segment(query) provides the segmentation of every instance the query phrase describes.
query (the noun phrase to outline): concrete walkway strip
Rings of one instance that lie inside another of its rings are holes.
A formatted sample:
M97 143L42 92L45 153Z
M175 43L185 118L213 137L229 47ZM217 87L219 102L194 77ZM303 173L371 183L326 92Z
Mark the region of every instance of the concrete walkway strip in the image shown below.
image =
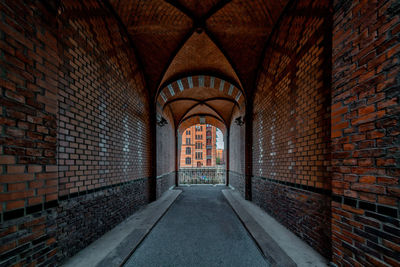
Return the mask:
M254 239L261 250L272 266L277 266L288 267L292 266L307 267L319 267L328 265L328 261L298 237L269 215L259 207L253 203L242 198L238 191L228 189L221 191L246 228Z
M76 267L105 266L109 267L116 266L121 266L130 256L155 225L166 212L182 191L180 190L170 190L165 192L161 198L156 201L149 204L145 207L132 215L84 249L66 261L63 266L70 267Z

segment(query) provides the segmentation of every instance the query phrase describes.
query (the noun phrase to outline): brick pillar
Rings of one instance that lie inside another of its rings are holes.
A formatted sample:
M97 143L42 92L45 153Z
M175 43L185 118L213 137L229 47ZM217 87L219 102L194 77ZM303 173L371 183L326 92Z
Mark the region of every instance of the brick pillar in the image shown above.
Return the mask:
M178 129L175 129L175 141L176 139L175 146L175 181L175 185L176 187L179 186L179 168L180 154L178 150L179 150L179 133Z
M226 128L226 133L224 137L225 142L224 140L225 149L224 154L225 152L225 157L224 161L226 162L226 186L229 186L229 152L230 134L229 136L230 131L230 127L228 125Z
M251 201L252 199L252 194L251 190L252 186L251 184L252 176L252 135L253 113L253 101L249 98L246 104L245 127L245 199Z
M149 201L151 202L156 200L156 199L157 191L156 193L157 183L156 179L157 171L157 153L156 144L157 140L156 135L156 109L153 102L149 100L150 106L150 119L151 151L151 167L149 181Z

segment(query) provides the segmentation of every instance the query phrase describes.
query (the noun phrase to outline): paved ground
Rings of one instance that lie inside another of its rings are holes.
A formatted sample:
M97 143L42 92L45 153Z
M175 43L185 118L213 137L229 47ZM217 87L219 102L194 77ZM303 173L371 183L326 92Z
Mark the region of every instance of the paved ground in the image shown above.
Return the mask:
M124 266L222 266L269 266L251 238L223 196L221 190L226 188L225 186L197 185L199 186L182 187L183 192L130 258Z

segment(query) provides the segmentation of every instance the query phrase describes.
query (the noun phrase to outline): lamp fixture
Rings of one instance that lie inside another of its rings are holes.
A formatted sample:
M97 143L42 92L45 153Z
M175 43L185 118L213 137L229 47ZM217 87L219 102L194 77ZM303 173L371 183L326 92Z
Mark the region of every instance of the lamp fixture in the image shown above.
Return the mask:
M244 122L241 116L240 116L236 118L234 122L235 122L235 124L239 125L237 126L241 126L245 123Z
M156 116L158 117L157 120L157 125L161 127L166 126L164 125L168 124L168 122L165 118L161 116Z

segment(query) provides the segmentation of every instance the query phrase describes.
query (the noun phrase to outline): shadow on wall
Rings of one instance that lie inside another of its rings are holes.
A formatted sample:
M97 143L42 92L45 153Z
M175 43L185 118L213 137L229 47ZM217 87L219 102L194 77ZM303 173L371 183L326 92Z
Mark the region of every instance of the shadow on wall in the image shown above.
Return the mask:
M253 126L253 166L252 189L253 201L264 209L328 259L331 257L331 232L330 228L331 218L330 128L331 82L331 17L329 1L317 1L302 0L293 2L282 16L271 37L262 66L254 99ZM305 16L297 16L300 12Z

